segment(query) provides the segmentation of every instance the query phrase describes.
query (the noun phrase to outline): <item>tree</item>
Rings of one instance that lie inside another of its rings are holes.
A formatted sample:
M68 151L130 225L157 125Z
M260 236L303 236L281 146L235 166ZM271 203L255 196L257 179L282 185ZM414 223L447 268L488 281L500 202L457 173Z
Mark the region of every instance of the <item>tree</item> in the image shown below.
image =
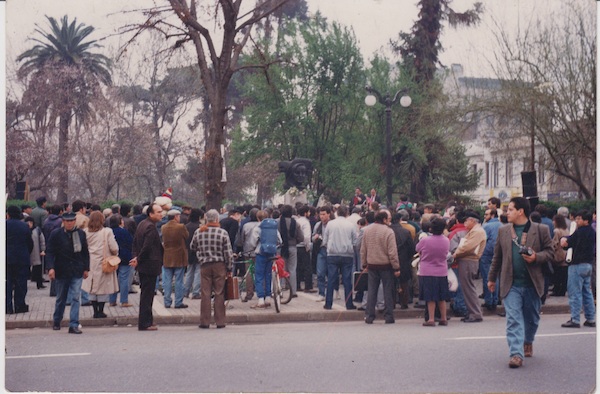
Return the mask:
M397 137L392 139L392 168L393 190L404 193L416 185L415 173L424 176L422 195L412 201L442 201L461 193L476 189L479 176L470 172L464 148L457 137L456 129L461 126L459 114L452 108L447 108L445 95L441 91L441 87L437 82L424 91L410 78L402 64L391 64L387 58L375 57L366 75L371 85L383 94L392 94L403 89L407 90L412 100L412 105L404 109L398 104L392 107L392 133ZM375 111L378 115L373 120L369 112L369 131L372 127L377 134L385 128L385 106L376 104L371 111ZM385 163L382 149L376 151L381 154L377 157L378 162ZM428 99L437 105L427 105ZM383 145L383 140L379 136L378 143ZM414 123L418 124L418 129L412 129Z
M421 140L424 146L432 146L443 137L443 129L447 126L438 122L426 123L435 112L443 98L439 84L435 76L439 61L438 55L442 50L441 37L444 20L452 26L464 25L468 26L479 22L479 17L483 9L482 3L474 3L473 8L461 13L455 11L451 6L452 0L420 0L418 6L420 10L418 20L414 23L411 34L400 32L398 41L391 41L392 48L402 57L402 67L413 82L415 91L419 92L421 99L414 102L410 109L409 115L408 138ZM411 178L410 195L413 200L422 201L427 198L427 187L431 173L430 161L434 159L435 154L430 150L426 150L427 155L420 155L421 160L415 161ZM421 125L428 125L433 126L434 130L424 133Z
M370 137L371 130L365 131L364 86L365 82L362 58L353 31L335 23L329 24L319 14L309 21L300 23L288 23L285 28L279 28L280 39L272 50L285 60L285 64L275 64L263 72L255 72L245 76L240 86L245 99L244 116L245 123L236 130L232 146L236 168L258 162L266 163L302 157L312 159L315 170L312 177L311 188L319 195L324 193L337 202L346 195L350 195L358 183L374 177L364 175L370 172L377 174L378 166L373 167L373 157L377 157L378 146ZM265 56L263 52L255 51L250 58L243 59L251 63L256 61L253 57ZM264 41L257 41L257 47L266 48Z
M179 47L187 42L191 42L195 49L202 82L210 108L210 122L204 145L204 155L202 162L205 167L206 180L205 184L206 204L207 208L220 208L224 195L224 185L222 181L223 159L220 148L225 144L225 134L229 112L228 91L234 73L246 68L259 67L266 67L265 64L247 65L241 66L239 60L242 51L250 39L253 25L269 15L285 4L288 0L272 0L258 1L253 9L243 14L241 0L213 0L213 6L202 7L199 11L196 0L170 0L170 9L182 24L177 25L160 17L162 12L155 10L146 24L142 28L162 29L167 39L176 38L175 47ZM202 20L207 13L212 14L219 22L214 24L222 44L219 52L210 29Z
M111 198L117 200L125 198L134 201L144 199L155 193L143 193L144 187L138 183L144 174L151 172L153 164L151 156L147 153L153 150L153 140L148 138L147 127L136 122L131 122L126 113L129 107L121 97L119 89L114 87L107 90L107 99L97 105L96 121L84 129L77 124L73 129L73 152L76 159L71 167L72 172L71 181L71 189L74 195L95 202L106 201Z
M562 178L573 182L581 197L590 199L596 196L595 172L596 168L596 114L597 108L596 85L596 65L597 59L595 6L590 2L570 1L550 16L538 17L513 37L498 23L495 30L496 41L498 48L493 66L499 80L507 81L499 95L485 103L489 111L500 117L515 119L518 124L503 137L510 139L521 138L526 140L532 131L535 139L541 145L550 164L549 170Z
M18 56L17 61L23 62L18 71L19 78L31 77L23 99L38 107L38 114L50 110L54 119L58 118L59 123L58 174L58 190L57 201L64 202L68 201L69 171L69 128L74 115L81 123L91 118L93 98L101 94L100 85L111 85L110 60L105 56L91 51L101 46L94 40L85 41L94 31L93 26L78 25L75 18L70 24L65 14L60 24L53 17L47 17L50 24L50 32L45 32L39 28L35 30L42 38L32 38L38 44ZM48 96L38 94L51 92Z

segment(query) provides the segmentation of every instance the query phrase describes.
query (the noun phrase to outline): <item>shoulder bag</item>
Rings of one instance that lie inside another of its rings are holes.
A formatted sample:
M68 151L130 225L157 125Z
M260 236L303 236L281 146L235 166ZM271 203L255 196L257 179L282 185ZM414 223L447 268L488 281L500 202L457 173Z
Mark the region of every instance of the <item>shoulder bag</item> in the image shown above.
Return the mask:
M107 234L104 237L104 242L103 253L104 255L102 263L102 273L112 273L117 270L121 260L118 256L106 256L107 242Z

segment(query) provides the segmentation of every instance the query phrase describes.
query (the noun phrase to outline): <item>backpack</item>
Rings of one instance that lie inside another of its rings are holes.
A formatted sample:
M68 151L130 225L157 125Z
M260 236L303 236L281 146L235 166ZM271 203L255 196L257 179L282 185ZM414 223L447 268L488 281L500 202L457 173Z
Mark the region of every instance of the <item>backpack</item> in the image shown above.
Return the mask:
M259 225L260 229L260 240L261 244L260 248L260 252L266 254L274 254L277 252L278 234L278 223L276 219L267 218L262 221Z

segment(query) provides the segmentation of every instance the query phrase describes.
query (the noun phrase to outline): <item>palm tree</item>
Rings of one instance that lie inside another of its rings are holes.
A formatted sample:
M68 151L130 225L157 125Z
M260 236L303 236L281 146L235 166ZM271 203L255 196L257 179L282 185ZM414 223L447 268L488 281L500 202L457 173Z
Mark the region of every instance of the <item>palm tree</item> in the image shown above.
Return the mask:
M101 47L96 40L83 42L94 31L94 27L77 24L76 17L70 24L65 14L60 24L52 17L47 17L50 24L50 32L46 32L38 28L34 29L42 38L32 38L37 44L17 57L17 62L23 61L18 71L19 78L31 77L24 95L24 101L30 100L36 108L43 106L44 113L49 110L53 118L59 118L58 179L58 189L57 202L68 202L69 131L69 127L73 115L82 122L91 116L91 100L100 94L100 85L111 85L111 61L104 55L90 52L92 49Z

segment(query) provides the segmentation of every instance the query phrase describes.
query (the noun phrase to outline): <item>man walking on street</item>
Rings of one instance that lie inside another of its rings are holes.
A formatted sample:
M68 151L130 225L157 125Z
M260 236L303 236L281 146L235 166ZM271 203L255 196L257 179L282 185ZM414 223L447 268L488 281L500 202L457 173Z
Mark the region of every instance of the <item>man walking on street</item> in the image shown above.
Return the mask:
M580 315L583 303L584 314L586 319L584 326L591 327L595 327L595 308L591 285L593 266L596 260L596 231L591 227L592 215L589 211L581 211L576 214L575 220L577 225L577 229L571 236L561 238L560 243L563 248L573 248L573 255L568 267L568 273L567 290L569 298L569 303L571 315L571 319L562 325L562 327L569 328L580 328Z
M162 218L163 211L160 205L153 203L148 206L147 212L148 218L139 223L135 235L133 243L133 257L129 264L138 270L140 282L140 299L138 325L139 331L156 331L157 327L153 323L152 307L155 291L156 280L161 271L164 250L161 241L156 225Z
M488 288L491 292L495 292L497 276L500 275L500 292L506 312L506 332L510 358L509 363L509 368L518 368L523 365L523 357L533 357L533 342L539 325L541 298L544 293L544 280L541 265L549 260L553 253L552 242L548 227L529 221L530 209L529 201L523 197L515 197L510 200L507 212L509 225L500 227L497 239L487 284Z
M53 330L60 330L60 324L64 314L68 293L72 296L70 311L69 333L76 334L83 333L79 328L79 312L81 287L83 279L87 278L90 265L86 235L84 231L76 228L76 214L71 212L62 215L63 227L55 229L51 234L47 243L46 254L46 262L50 280L55 281L56 293L56 300L53 318Z

